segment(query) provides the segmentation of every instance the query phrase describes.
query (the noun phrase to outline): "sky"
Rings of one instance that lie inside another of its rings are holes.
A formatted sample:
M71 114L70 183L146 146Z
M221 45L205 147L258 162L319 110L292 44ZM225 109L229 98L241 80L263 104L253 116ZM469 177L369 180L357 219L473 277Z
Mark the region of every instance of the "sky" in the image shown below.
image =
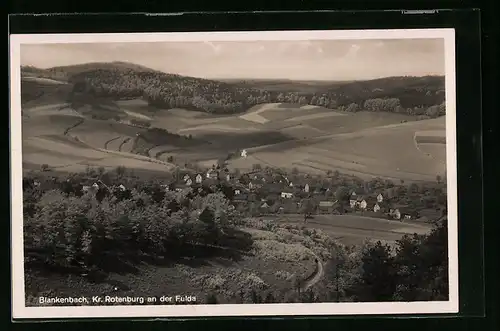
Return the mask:
M281 79L304 80L360 80L394 76L445 75L444 39L392 39L390 40L316 40L294 41L272 41L176 42L122 43L23 44L21 48L21 64L44 68L93 62L126 61L169 73L212 79Z

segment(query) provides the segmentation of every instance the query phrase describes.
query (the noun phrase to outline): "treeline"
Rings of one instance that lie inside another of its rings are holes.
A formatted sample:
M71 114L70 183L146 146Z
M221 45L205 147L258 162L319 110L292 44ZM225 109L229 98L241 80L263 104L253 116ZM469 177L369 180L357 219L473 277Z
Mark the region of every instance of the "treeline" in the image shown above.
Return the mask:
M60 78L65 75L67 80L76 84L84 84L88 94L106 98L124 99L131 98L144 98L152 106L160 108L183 108L211 113L226 114L242 112L257 104L276 102L315 105L327 108L352 112L361 110L394 112L435 117L444 114L444 77L397 77L365 82L350 82L342 84L336 83L329 86L322 83L314 93L309 89L301 91L300 86L294 87L293 82L284 86L282 90L259 88L248 86L164 73L134 65L97 63L78 66L47 69L46 75Z
M341 247L327 264L324 297L329 301L369 302L394 301L448 301L449 290L448 273L448 248L447 221L444 217L428 235L406 235L396 243L395 248L379 242L375 243L369 243L360 248L352 247Z

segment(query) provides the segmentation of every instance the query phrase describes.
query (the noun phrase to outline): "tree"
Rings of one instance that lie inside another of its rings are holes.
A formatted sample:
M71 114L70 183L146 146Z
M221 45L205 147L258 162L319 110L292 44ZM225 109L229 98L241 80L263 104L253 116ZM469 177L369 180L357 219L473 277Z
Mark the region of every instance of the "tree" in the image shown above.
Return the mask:
M428 235L424 236L415 235L411 236L407 235L397 242L397 253L395 259L397 269L397 282L399 285L395 293L395 298L404 301L419 301L448 300L448 272L447 227L446 220L442 220Z
M301 214L305 215L304 216L304 222L307 222L307 219L311 216L314 211L314 205L312 200L308 198L303 200L301 206Z
M391 301L395 292L397 284L396 270L395 266L394 259L391 255L389 246L385 245L379 241L374 245L369 245L365 247L362 253L362 268L360 277L353 286L352 290L355 298L359 301L366 302L372 302Z

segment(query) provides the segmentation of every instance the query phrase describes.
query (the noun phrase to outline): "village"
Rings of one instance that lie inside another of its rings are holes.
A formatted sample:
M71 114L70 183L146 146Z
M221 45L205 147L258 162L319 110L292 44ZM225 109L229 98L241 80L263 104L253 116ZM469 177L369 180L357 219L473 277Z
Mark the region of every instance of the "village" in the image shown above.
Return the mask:
M389 181L376 178L369 182L350 176L345 176L336 171L324 176L315 176L300 173L295 169L288 174L283 169L263 168L258 164L254 165L253 170L246 173L240 173L238 169L231 171L222 164L203 170L198 169L178 168L168 175L168 179L155 180L155 186L159 186L163 192L186 192L192 195L204 195L209 193L222 192L240 214L251 217L279 214L302 214L305 222L316 214L355 214L371 217L398 220L419 220L426 221L436 219L443 214L446 198L442 189L436 189L437 183L429 183L430 188L413 184L408 185L401 183L395 184ZM77 184L82 192L93 192L97 194L106 195L111 192L116 196L127 197L135 186L125 180L109 182L96 176L88 176Z

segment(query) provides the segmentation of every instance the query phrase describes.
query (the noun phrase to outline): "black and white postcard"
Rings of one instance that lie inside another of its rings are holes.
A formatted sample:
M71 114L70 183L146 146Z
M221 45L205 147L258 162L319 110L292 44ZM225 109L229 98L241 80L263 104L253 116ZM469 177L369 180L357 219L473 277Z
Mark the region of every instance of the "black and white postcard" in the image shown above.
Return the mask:
M458 254L455 86L455 37L453 29L420 29L416 30L363 30L313 31L14 35L10 36L12 224L13 318L154 317L260 316L458 313Z

